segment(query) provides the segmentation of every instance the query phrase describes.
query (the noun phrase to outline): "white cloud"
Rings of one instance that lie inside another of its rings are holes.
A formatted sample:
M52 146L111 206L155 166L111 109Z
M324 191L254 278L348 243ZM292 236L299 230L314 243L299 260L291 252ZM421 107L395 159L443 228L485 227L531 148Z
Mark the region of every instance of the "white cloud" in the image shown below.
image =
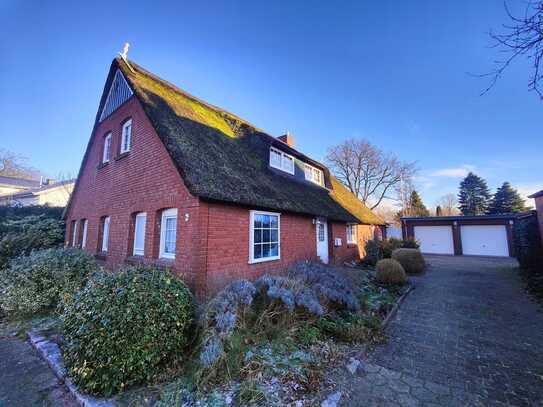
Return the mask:
M515 187L523 199L525 199L527 207L528 206L533 208L534 202L533 198L528 198L528 196L533 194L543 189L543 181L539 182L532 183L513 185L513 189Z
M469 172L475 170L475 166L466 164L462 165L462 166L454 168L446 168L434 171L429 175L436 177L442 177L461 178L467 176Z

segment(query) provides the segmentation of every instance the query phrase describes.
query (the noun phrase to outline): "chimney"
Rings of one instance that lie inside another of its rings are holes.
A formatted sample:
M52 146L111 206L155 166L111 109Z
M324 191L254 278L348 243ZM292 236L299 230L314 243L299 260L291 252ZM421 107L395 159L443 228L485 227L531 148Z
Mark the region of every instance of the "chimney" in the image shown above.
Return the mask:
M288 145L290 147L294 148L294 138L287 130L286 134L282 135L278 137L277 138Z

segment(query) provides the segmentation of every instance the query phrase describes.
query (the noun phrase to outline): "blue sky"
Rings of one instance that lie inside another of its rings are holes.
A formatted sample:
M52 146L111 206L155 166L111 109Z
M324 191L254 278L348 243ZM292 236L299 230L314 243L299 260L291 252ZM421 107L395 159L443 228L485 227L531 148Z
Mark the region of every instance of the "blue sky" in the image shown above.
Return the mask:
M131 43L129 58L193 94L239 115L275 136L288 130L295 135L297 148L320 160L330 145L352 137L362 137L405 160L416 161L420 170L416 183L428 207L446 192L456 193L462 175L471 169L486 179L491 189L508 180L524 193L543 189L541 121L543 102L526 90L530 63L519 60L486 96L478 96L488 81L468 75L489 71L496 56L486 32L506 21L502 1L406 2L391 1L317 2L290 1L276 2L167 2L107 1L77 2L0 0L0 146L28 157L29 163L52 176L77 173L86 146L109 65L126 40ZM524 2L509 1L512 10L520 10Z

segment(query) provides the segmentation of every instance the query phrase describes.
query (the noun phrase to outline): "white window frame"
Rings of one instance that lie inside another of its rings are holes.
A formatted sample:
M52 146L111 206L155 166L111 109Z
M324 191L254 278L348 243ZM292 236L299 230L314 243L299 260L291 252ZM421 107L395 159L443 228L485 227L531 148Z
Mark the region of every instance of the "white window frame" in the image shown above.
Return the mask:
M102 244L101 251L107 254L109 247L110 223L110 218L111 217L107 216L103 218L102 231Z
M87 237L88 224L88 220L84 218L83 223L82 238L81 245L81 249L85 249L86 245Z
M347 224L346 231L346 236L347 244L356 244L357 242L357 231L356 224ZM351 231L352 233L349 232Z
M77 240L78 221L74 220L73 222L72 239L72 247L76 247L77 241Z
M135 215L134 221L134 228L133 251L133 256L144 256L145 248L145 244L146 222L146 216L147 218L146 212L140 212ZM142 247L137 247L138 225L138 219L143 219L142 223L143 231L142 230L143 236L143 243Z
M272 167L288 173L292 175L294 175L295 171L295 161L294 157L280 150L273 147L270 147L270 152L269 165ZM281 162L280 166L275 165L272 161L271 157L272 157L271 153L272 151L281 155ZM287 160L291 160L292 164L292 169L287 169L283 163Z
M110 132L105 135L104 139L103 148L102 163L108 163L110 160L111 151L112 137L112 133Z
M175 259L175 252L177 248L177 240L178 212L177 208L172 208L168 209L162 210L161 221L160 240L160 244L159 257L165 259ZM166 224L166 220L169 218L176 218L175 246L174 253L169 253L165 252Z
M132 133L132 119L128 119L123 123L121 134L122 134L121 138L121 142L120 153L122 154L130 151L131 147ZM127 132L127 129L129 129L129 132ZM126 148L125 146L126 143Z
M281 258L281 213L270 212L255 210L251 210L250 213L249 238L249 264L253 264L277 260ZM268 215L277 216L278 220L278 228L277 226L278 234L278 251L277 256L265 257L254 259L254 221L255 215Z
M306 163L304 163L304 169L305 179L318 185L323 186L324 186L324 176L323 171L313 166Z

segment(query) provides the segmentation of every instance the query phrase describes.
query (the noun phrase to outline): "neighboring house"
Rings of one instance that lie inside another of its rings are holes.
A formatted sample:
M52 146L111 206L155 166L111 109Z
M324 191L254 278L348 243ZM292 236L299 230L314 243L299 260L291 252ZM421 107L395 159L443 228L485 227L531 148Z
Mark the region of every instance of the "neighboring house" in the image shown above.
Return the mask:
M75 179L57 182L50 180L42 181L42 184L36 187L20 192L3 196L0 196L0 204L16 206L47 205L57 207L65 207L67 204L75 184Z
M383 235L384 221L373 213L335 178L325 166L295 149L292 136L272 137L232 114L199 100L131 62L117 57L112 63L104 89L93 129L74 190L65 213L67 223L66 244L83 247L88 253L95 253L109 268L125 263L138 262L171 268L201 296L213 293L235 278L255 278L264 273L283 269L293 262L307 259L337 262L361 258L365 241Z
M533 198L535 200L535 204L540 231L540 235L543 242L543 190L541 190L529 196L529 198Z
M20 178L4 176L0 176L0 200L5 196L11 195L31 189L31 188L35 188L40 186L40 180L32 180Z

